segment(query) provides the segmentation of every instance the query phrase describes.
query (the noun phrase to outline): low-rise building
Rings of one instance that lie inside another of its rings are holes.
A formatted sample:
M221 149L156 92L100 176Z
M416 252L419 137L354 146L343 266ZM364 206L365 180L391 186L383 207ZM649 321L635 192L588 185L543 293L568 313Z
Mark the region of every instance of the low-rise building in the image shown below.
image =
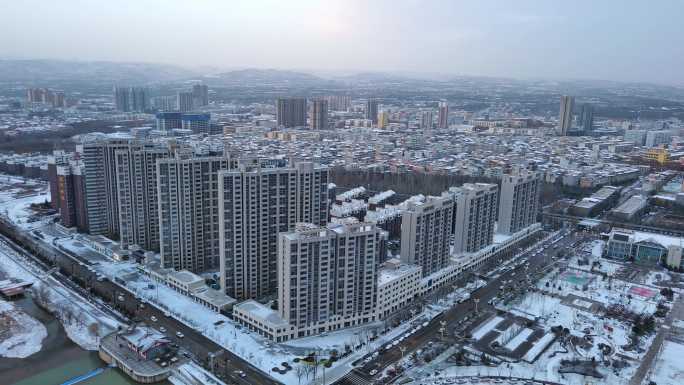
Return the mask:
M236 321L250 330L255 332L275 342L283 342L292 339L296 337L296 328L280 316L278 311L253 300L247 300L238 304L233 307L233 316Z
M637 264L655 265L661 263L673 264L674 266L678 261L681 265L681 249L684 244L684 238L618 228L613 228L609 235L606 251L606 257L624 260L632 260Z
M420 295L421 288L420 284L422 273L422 269L419 265L405 264L398 259L390 259L383 264L378 273L378 292L377 313L379 319L383 319L398 311L414 302Z

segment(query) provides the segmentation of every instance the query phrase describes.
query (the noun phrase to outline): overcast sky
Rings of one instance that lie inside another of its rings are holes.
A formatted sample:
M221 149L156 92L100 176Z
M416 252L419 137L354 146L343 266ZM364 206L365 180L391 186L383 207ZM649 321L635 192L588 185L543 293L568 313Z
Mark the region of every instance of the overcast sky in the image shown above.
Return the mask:
M270 68L357 71L399 71L526 78L577 78L651 82L684 85L684 1L673 0L304 0L7 0L0 0L0 57L159 62L189 66L213 66L223 68L263 67Z

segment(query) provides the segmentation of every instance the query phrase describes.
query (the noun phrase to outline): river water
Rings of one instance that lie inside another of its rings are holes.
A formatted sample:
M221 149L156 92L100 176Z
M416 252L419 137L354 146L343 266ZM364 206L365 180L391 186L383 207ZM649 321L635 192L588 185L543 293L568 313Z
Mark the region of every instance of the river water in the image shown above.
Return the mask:
M59 321L53 316L34 304L29 295L14 302L18 307L44 324L49 333L42 343L42 350L26 358L21 359L13 358L0 358L0 385L59 385L73 378L87 373L94 369L105 366L104 362L100 360L96 352L86 351L70 340ZM116 368L108 368L105 372L88 380L77 383L81 385L127 385L136 383ZM166 382L158 384L169 384Z

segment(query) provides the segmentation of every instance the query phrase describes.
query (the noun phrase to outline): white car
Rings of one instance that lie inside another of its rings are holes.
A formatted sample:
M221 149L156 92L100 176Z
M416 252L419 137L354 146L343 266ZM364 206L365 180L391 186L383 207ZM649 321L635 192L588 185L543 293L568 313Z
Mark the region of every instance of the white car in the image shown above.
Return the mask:
M176 333L176 336L179 338L184 338L184 334L179 331L179 332Z
M159 330L161 333L165 333L166 332L166 328L162 326L162 327L159 328Z
M376 369L372 369L369 373L371 376L375 376L376 375L378 371Z
M150 319L152 322L157 322L157 318L155 316L151 316Z

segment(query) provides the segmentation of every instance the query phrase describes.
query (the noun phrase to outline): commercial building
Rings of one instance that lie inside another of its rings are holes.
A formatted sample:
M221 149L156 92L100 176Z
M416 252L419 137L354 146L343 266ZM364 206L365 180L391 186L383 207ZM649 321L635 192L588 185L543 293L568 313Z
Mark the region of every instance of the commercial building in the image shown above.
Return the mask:
M307 98L289 97L286 98L278 98L276 102L276 116L277 126L286 128L303 127L307 125Z
M371 120L374 125L377 125L378 121L378 101L375 99L368 99L366 103L365 114L365 119L370 120Z
M535 172L528 172L524 171L513 175L503 175L500 194L498 223L497 228L497 232L505 234L511 234L517 232L533 223L537 222L537 215L539 211L540 199L541 179L539 174Z
M458 189L456 201L457 210L456 211L454 231L454 253L473 253L489 245L493 242L495 224L498 208L498 186L494 184L478 183L473 184L467 183Z
M438 106L438 118L437 127L440 128L448 128L449 124L449 108L447 102L440 102Z
M574 100L575 102L574 96L569 96L563 95L560 100L560 104L559 121L558 131L559 135L563 136L567 135L569 130L572 128L573 118Z
M277 267L278 273L278 307L280 316L296 328L297 336L302 337L353 326L374 321L376 314L379 259L385 251L386 233L372 224L351 222L342 224L329 224L326 228L310 224L299 224L294 231L279 234Z
M378 274L378 290L377 315L378 319L384 319L414 303L415 300L420 297L422 289L421 284L422 272L422 268L417 265L406 264L397 259L390 259L383 263Z
M626 130L623 137L624 141L633 143L637 146L644 146L646 142L646 136L648 131L644 130Z
M620 187L608 186L604 186L588 198L584 198L570 207L568 211L569 214L582 217L592 217L613 206L619 197L620 191Z
M268 160L258 160L254 162L241 161L237 169L219 173L219 202L221 286L228 294L237 299L258 298L275 293L277 279L276 275L277 237L279 232L293 231L297 222L307 222L322 226L328 222L329 204L328 194L329 169L306 162L292 164L277 162L264 163Z
M230 169L231 161L224 157L196 157L192 155L185 157L178 154L173 158L160 160L157 165L160 236L160 251L163 268L185 269L195 272L214 270L220 266L219 227L219 172Z
M328 129L328 101L324 99L317 99L312 102L311 119L311 128L315 130L323 130Z
M183 114L179 112L160 112L156 114L156 126L157 130L165 132L169 132L173 130L182 128L182 118Z
M618 206L610 212L611 217L615 218L616 220L629 221L633 219L644 212L648 205L648 198L644 196L640 195L634 195L626 201Z
M675 267L681 267L681 255L684 244L684 238L675 237L658 234L630 230L617 228L613 228L609 235L609 238L606 249L606 257L627 260L631 260L638 264L655 265L662 263Z
M191 114L187 113L181 115L181 128L185 130L190 130L194 133L201 133L210 134L211 129L210 124L210 113L193 113Z
M455 208L453 198L447 194L439 197L428 196L424 201L410 201L402 215L401 234L401 258L402 262L421 266L423 275L428 275L446 266L448 262L450 253L449 249L452 230L453 212Z

